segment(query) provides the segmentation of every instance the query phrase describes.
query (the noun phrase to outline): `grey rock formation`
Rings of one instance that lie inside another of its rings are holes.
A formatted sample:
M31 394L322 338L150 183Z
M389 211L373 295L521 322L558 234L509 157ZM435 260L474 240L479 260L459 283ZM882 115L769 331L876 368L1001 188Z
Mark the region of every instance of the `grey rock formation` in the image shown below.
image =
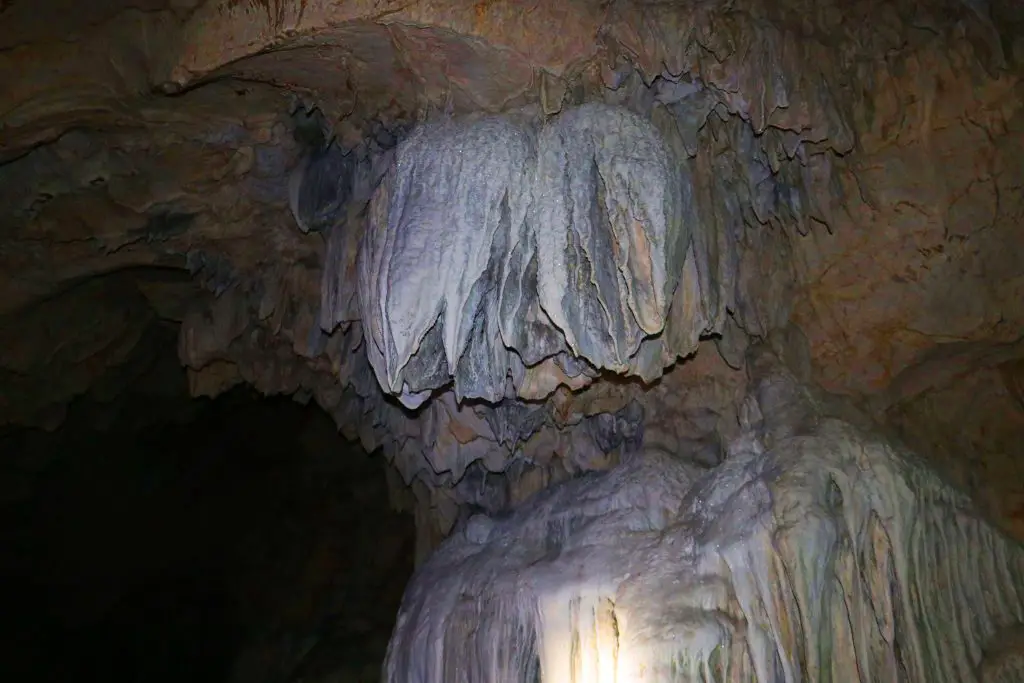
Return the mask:
M760 683L814 681L928 681L1019 680L1016 660L992 653L1024 623L1024 549L995 530L962 495L902 447L833 417L786 373L769 371L760 380L748 433L734 444L728 459L707 473L671 454L650 450L607 472L591 474L542 492L506 519L482 522L447 540L415 576L406 594L384 668L387 682L472 681L747 681Z
M293 172L289 182L289 199L292 212L298 225L303 232L323 232L339 221L352 194L356 160L353 154L332 143L325 148L311 150Z
M540 125L524 117L489 117L422 126L399 146L392 167L373 197L359 254L360 317L368 323L368 357L382 386L409 407L419 406L434 391L452 383L456 396L496 402L507 396L530 394L528 374L547 359L556 359L567 380L580 375L565 364L656 378L679 357L693 352L700 336L721 331L730 297L721 298L735 278L736 226L719 226L702 214L683 144L671 144L652 122L621 107L589 104L567 109ZM341 321L343 304L325 289L326 320ZM330 257L325 282L344 282L343 261ZM678 122L663 125L678 136ZM750 181L765 188L766 175ZM785 205L799 211L798 200Z

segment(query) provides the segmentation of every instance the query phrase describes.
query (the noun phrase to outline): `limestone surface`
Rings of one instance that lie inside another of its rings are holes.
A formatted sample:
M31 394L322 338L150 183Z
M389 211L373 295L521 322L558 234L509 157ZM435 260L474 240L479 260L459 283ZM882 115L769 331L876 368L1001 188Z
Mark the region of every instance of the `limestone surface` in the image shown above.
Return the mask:
M1024 490L1019 483L1024 405L1024 192L1024 6L1015 0L737 0L730 3L576 0L570 2L263 0L0 0L0 428L58 427L76 396L121 393L169 329L195 396L215 395L239 384L321 405L345 436L383 455L394 505L415 510L419 562L478 512L499 520L545 489L624 464L655 450L702 472L728 463L748 403L750 346L768 345L801 384L844 396L868 416L869 427L901 440L960 488L1002 529L1024 539ZM1010 671L1014 649L1009 645L984 671ZM766 446L778 463L803 463ZM735 481L765 482L753 468Z
M506 517L471 516L418 571L406 593L385 666L387 681L720 681L933 681L1018 680L1017 660L1002 656L1002 646L1024 621L1024 548L989 525L968 500L905 449L832 416L788 375L771 373L763 377L747 408L747 432L731 445L727 460L704 472L679 454L648 449L615 468L560 484L535 496Z

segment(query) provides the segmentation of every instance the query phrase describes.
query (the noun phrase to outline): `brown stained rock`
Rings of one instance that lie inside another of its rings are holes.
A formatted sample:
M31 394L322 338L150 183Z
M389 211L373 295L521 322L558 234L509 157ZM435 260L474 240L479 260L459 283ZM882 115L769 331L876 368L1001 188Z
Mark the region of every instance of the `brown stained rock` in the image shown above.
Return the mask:
M1011 5L995 2L988 25L959 3L747 1L729 5L694 2L542 2L439 0L407 3L327 0L176 0L27 3L0 7L0 161L10 162L0 214L0 313L18 316L82 279L119 269L155 266L192 269L196 282L217 295L144 287L137 318L102 304L95 317L108 323L99 338L89 337L89 322L59 311L52 314L72 326L60 355L54 357L53 332L32 331L33 317L4 317L4 359L38 395L33 412L82 392L102 370L117 364L147 315L182 321L181 353L195 394L214 394L242 381L265 392L311 395L370 450L381 447L407 483L417 482L417 513L424 521L421 553L451 528L455 480L476 461L497 472L518 445L535 463L507 493L512 501L579 468L603 466L576 430L586 417L643 402L648 442L668 451L716 447L735 430L746 377L729 367L710 342L668 325L673 347L698 351L652 385L568 377L550 361L530 369L520 397L546 400L543 428L516 441L471 408L456 409L450 392L414 414L386 402L367 367L358 312L354 252L362 236L359 215L349 215L340 249L328 254L322 236L300 234L287 210L287 177L304 150L293 139L289 108L316 103L339 140L350 147L365 140L372 123L407 124L422 118L540 103L548 115L587 96L651 109L643 83L665 72L708 85L718 100L678 126L677 150L690 155L707 222L730 231L723 207L747 191L743 158L734 158L739 133L752 128L771 172L801 176L805 216L744 213L735 274L727 253L716 267L736 282L723 288L715 322L728 306L747 334L764 337L793 322L808 342L810 375L826 389L866 401L920 448L951 462L961 450L990 469L993 480L1015 476L998 454L1010 451L1021 411L1014 353L994 360L978 349L1009 348L1024 331L1024 126L1020 24ZM687 320L701 315L700 276L690 261L676 303ZM1019 518L1012 487L994 485L1006 499L991 511L1005 521ZM5 385L0 419L30 420L16 403ZM732 337L718 344L737 366L745 344ZM191 216L186 226L157 220L168 207ZM33 374L52 367L64 373L51 385ZM327 264L340 264L338 282L320 281ZM969 443L939 439L954 423ZM962 480L982 496L989 484ZM955 343L975 351L945 353Z
M237 365L228 361L216 360L198 369L187 368L189 391L192 396L201 397L215 397L244 382Z
M168 79L184 85L231 62L235 62L286 42L290 36L315 33L352 22L370 22L387 25L432 26L450 34L459 34L503 50L557 73L569 65L592 57L597 32L604 19L603 4L592 0L576 0L564 3L517 2L513 0L474 2L467 0L440 2L343 2L333 0L261 3L220 0L205 3L184 27L184 46ZM443 58L439 53L414 54L408 57Z
M115 276L92 278L23 312L9 313L0 319L0 425L23 424L56 427L52 422L54 406L59 407L96 385L110 369L128 365L141 347L145 350L147 333L155 323L155 314L129 278ZM129 373L125 381L133 379Z
M279 176L291 161L290 141L273 128L283 113L253 115L249 107L262 109L284 105L281 94L253 85L241 97L234 88L214 86L185 96L175 104L168 100L145 102L121 130L77 133L10 163L0 217L5 246L0 251L0 311L10 310L51 293L69 280L126 267L153 265L183 267L186 252L201 249L230 253L235 266L251 271L266 257L251 245L275 246L275 251L298 263L316 259L321 243L280 227L288 219L285 206L261 203L266 200L264 187L279 185L279 178L260 178L268 172L255 161L271 147L278 148L284 159ZM194 217L187 223L168 225L160 218L167 212ZM10 185L11 178L24 185Z
M164 11L145 12L118 8L119 12L85 28L79 23L73 40L66 40L67 27L62 20L50 25L50 18L62 11L37 6L31 16L24 16L22 24L7 23L8 17L3 17L3 24L27 32L18 36L23 42L0 53L0 81L3 85L3 115L4 135L0 137L0 159L11 159L37 144L49 142L71 127L125 125L132 120L132 101L152 88L151 74L163 70L161 59L173 53L180 25L172 13ZM70 25L88 19L82 16L79 3L64 15Z
M563 386L573 390L578 390L589 385L593 379L583 374L569 378L553 358L548 358L537 365L527 368L525 377L517 392L520 399L527 400L544 400L558 388Z
M531 7L515 2L390 3L350 2L242 2L223 0L202 3L183 18L172 10L107 9L88 18L75 8L69 11L81 21L96 21L73 42L63 42L66 25L40 26L40 14L20 17L30 28L27 41L0 55L0 82L5 83L4 135L0 137L0 158L12 158L36 144L48 142L75 125L124 125L133 119L134 101L158 88L177 92L206 77L232 75L320 94L329 102L350 101L334 112L339 120L353 111L351 82L357 84L357 96L382 108L395 98L414 109L420 96L438 102L457 92L460 108L499 108L532 87L535 67L558 74L593 57L597 51L596 36L605 16L600 2L538 3Z
M944 343L985 340L1015 342L1024 326L1024 251L1020 250L1024 202L1019 191L1024 147L1024 87L1017 76L1006 75L995 81L969 69L963 54L941 52L937 45L891 57L894 67L878 66L877 89L860 105L875 114L861 138L863 148L847 180L857 198L829 235L821 233L795 243L805 294L797 299L794 316L810 338L819 381L832 390L847 393L878 392L929 349Z
M949 381L938 385L888 410L886 416L912 447L928 455L951 480L970 493L981 509L1008 532L1024 540L1024 449L1020 438L1024 425L1024 407L1015 396L1007 374L994 367L969 368Z

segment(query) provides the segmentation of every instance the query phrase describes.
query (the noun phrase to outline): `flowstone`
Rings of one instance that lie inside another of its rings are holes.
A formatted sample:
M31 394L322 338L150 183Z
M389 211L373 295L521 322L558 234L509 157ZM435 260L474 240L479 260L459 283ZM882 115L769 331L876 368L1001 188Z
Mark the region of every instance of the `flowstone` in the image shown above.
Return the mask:
M389 683L489 682L606 683L629 681L683 682L915 681L920 683L1016 680L1020 656L1003 652L1024 619L1024 550L982 519L970 502L909 453L846 420L833 417L787 374L774 372L764 377L747 406L748 435L733 445L724 463L706 471L670 453L648 451L605 473L593 473L546 490L505 518L473 517L420 568L407 590L383 671Z
M422 125L396 148L394 162L370 201L359 257L360 318L365 321L368 358L382 387L411 409L420 406L434 390L453 384L457 399L473 398L495 403L506 397L544 398L560 383L589 382L599 368L653 378L696 343L638 357L642 342L666 330L675 292L689 253L690 271L697 272L690 246L692 225L684 224L683 197L692 195L680 161L652 122L621 107L593 103L567 110L542 124L523 116L503 115ZM710 330L686 309L676 327L694 334L673 334L672 339L694 339ZM344 280L341 267L330 266L327 282ZM551 373L550 358L560 366L556 382L540 380ZM327 296L324 307L334 310L339 304Z

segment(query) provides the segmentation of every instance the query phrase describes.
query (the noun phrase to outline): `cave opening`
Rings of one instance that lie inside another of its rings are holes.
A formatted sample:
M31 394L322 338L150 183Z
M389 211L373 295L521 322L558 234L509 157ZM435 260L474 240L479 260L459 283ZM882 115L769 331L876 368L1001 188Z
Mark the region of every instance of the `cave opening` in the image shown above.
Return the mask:
M0 434L0 450L5 451L2 502L2 600L9 638L5 643L6 680L75 681L316 681L318 667L346 676L345 680L377 680L404 587L412 571L415 533L411 516L390 509L383 458L342 439L331 419L313 401L303 406L287 396L266 397L243 385L214 398L189 398L185 371L171 354L163 354L114 399L85 395L72 403L57 429L11 428Z

